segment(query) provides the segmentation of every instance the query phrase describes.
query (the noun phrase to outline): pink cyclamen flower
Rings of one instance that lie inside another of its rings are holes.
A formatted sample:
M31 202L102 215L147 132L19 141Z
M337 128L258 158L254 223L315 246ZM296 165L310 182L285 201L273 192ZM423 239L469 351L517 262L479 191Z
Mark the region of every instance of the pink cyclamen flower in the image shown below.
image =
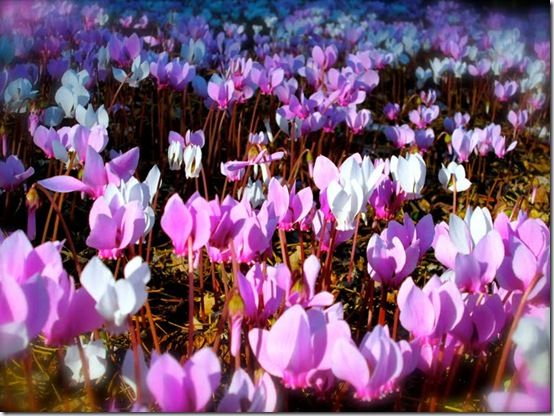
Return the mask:
M485 208L478 208L474 211L468 208L464 221L454 214L450 215L449 225L443 222L436 226L433 247L435 251L435 257L445 266L454 270L454 280L460 289L470 292L482 292L495 277L504 257L504 247L499 233L493 229L492 222L489 211Z
M398 125L392 126L387 126L384 131L387 138L395 147L400 148L413 143L415 138L413 129L412 129L406 124L399 126Z
M407 213L405 214L403 225L395 221L391 221L388 226L380 235L375 234L370 238L367 249L368 269L371 278L387 286L398 287L407 276L413 272L419 260L431 246L434 236L434 226L431 214L429 214L422 218L416 226Z
M82 180L66 175L56 176L38 181L39 184L52 191L61 193L78 191L83 192L90 196L91 198L96 199L103 195L108 184L112 184L116 186L120 185L121 180L126 181L132 176L138 164L139 156L139 148L135 147L123 154L115 157L109 162L104 163L101 157L96 150L89 145L87 149L86 161L84 167Z
M462 163L468 161L469 157L473 151L476 147L479 141L479 134L471 130L470 131L466 131L461 128L456 128L452 134L452 147L454 151L459 162Z
M89 214L89 224L91 231L85 243L90 247L98 249L100 258L115 258L119 257L127 246L137 243L139 239L144 233L146 229L146 223L142 206L139 201L130 201L126 203L122 199L118 197L118 192L113 184L109 184L104 195L95 200Z
M463 294L464 306L464 313L462 318L456 327L452 329L452 334L462 341L471 348L478 351L486 348L488 344L497 340L503 329L506 321L506 314L500 297L497 293L490 295L473 293L473 294Z
M0 161L0 190L9 191L13 190L35 173L32 167L25 170L24 166L17 156L11 155L4 161Z
M217 105L219 110L225 110L232 104L233 100L233 95L235 91L234 84L232 80L225 80L217 76L213 76L211 80L208 82L207 91L209 96Z
M252 329L249 333L249 343L256 357L262 368L272 375L281 378L285 387L293 389L311 387L318 387L321 391L332 384L331 362L333 349L339 339L343 338L350 339L350 329L347 323L340 319L332 319L323 312L317 309L304 310L301 305L294 305L286 310L274 324L270 330L260 329Z
M274 412L277 406L277 391L270 375L265 373L254 383L246 371L239 368L234 373L230 384L217 409L218 412Z
M174 248L175 254L179 256L186 256L189 248L188 243L189 237L191 240L191 248L193 252L197 252L208 243L211 234L210 217L210 208L208 202L197 193L193 194L185 204L177 193L170 197L166 204L161 220L161 226L164 232L171 238Z
M516 93L518 89L518 84L514 81L507 81L503 84L495 80L494 93L500 102L506 102L510 98Z
M528 121L528 111L526 110L519 110L516 112L512 110L508 113L508 120L513 127L515 131L521 130L524 128Z
M364 130L372 121L371 115L370 111L366 109L362 109L357 112L354 108L350 107L346 114L346 123L351 130L354 134L358 134Z
M500 213L495 220L494 227L501 235L505 251L496 277L501 287L511 291L522 292L527 289L533 279L538 276L540 280L528 298L534 303L546 303L549 296L550 286L550 234L547 226L539 219L528 218L521 214L517 221L510 222L506 214Z
M383 111L386 118L391 121L396 120L400 112L400 105L396 103L392 103L388 102L385 106Z
M452 281L442 282L435 274L422 289L416 286L411 277L405 280L399 290L397 300L400 313L399 319L403 327L411 333L414 337L426 340L431 339L437 340L457 326L463 317L464 305L460 291Z
M152 362L146 378L148 388L163 412L199 412L204 410L209 403L220 382L221 374L221 366L217 357L211 348L206 347L196 352L183 366L167 352L161 355L153 354Z
M297 193L294 186L290 194L286 185L281 185L278 180L273 177L270 181L268 187L268 194L267 198L268 202L273 204L273 208L279 221L278 227L288 231L292 230L294 225L300 223L309 213L313 206L313 194L310 187L304 188Z
M372 331L367 333L358 348L351 339L343 338L337 340L332 353L332 372L338 378L346 381L355 388L357 398L367 401L379 399L396 390L401 379L413 371L415 362L411 348L407 342L403 340L398 343L390 338L388 327L378 325Z
M316 283L321 267L320 260L313 254L304 260L302 276L293 283L290 274L280 274L279 286L285 291L286 305L289 306L296 304L300 304L304 307L322 307L329 306L333 303L334 297L330 292L324 291L316 293Z

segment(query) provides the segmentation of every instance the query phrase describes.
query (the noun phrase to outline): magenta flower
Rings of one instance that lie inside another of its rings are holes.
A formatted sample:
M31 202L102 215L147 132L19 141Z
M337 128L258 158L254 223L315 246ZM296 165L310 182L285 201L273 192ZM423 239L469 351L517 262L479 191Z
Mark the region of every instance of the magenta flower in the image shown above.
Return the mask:
M171 238L174 248L175 254L179 256L186 256L188 252L188 240L192 238L191 245L192 252L197 252L208 243L211 234L210 219L210 208L208 202L197 193L193 194L186 204L183 201L179 195L176 193L169 198L166 204L161 220L161 226L164 232Z
M332 45L327 46L324 51L320 46L316 45L312 50L312 58L315 64L321 69L325 70L333 66L337 60L338 56L338 52L336 46Z
M506 313L503 306L501 298L498 294L475 294L466 294L463 296L464 302L464 313L462 318L456 327L452 329L452 334L469 346L473 349L478 350L482 350L486 348L488 344L497 340L503 329L506 321Z
M438 105L433 105L428 107L421 105L415 110L409 111L409 119L418 129L422 129L428 127L439 115L440 111Z
M387 286L398 287L406 277L414 271L418 261L431 246L434 235L434 226L431 214L429 214L422 218L416 226L407 213L404 214L404 225L392 220L381 235L375 234L370 238L367 249L368 269L371 278Z
M25 170L24 166L17 156L11 155L4 161L0 161L0 190L9 191L13 190L35 173L34 170L31 166Z
M442 282L435 274L426 284L422 290L416 286L410 276L399 288L397 300L400 311L399 319L403 327L411 333L414 337L426 340L433 339L437 340L457 326L464 314L464 305L460 291L452 281Z
M303 188L296 194L294 186L290 194L286 185L281 185L278 180L273 177L269 182L268 189L267 201L273 204L273 208L278 219L278 227L284 230L288 231L292 230L294 225L300 223L309 213L313 206L313 194L310 187Z
M209 96L217 105L220 110L226 110L230 106L233 101L233 95L235 91L234 84L232 80L225 80L216 75L214 75L208 83L207 90Z
M333 303L334 297L332 294L326 291L322 291L316 294L315 290L317 278L321 268L320 260L312 253L305 261L303 265L303 272L301 277L293 283L290 274L281 273L280 277L279 286L285 291L286 305L290 306L295 304L299 304L306 308L311 307L322 307L329 306Z
M345 338L350 341L350 329L347 323L340 319L334 319L317 309L304 310L301 305L294 305L286 310L273 325L271 330L259 329L252 329L249 333L249 343L256 357L262 368L272 375L281 378L285 387L295 389L299 388L316 387L320 390L324 390L332 384L331 362L333 349L339 339Z
M494 228L500 233L505 251L496 277L500 286L511 291L524 291L537 275L542 276L534 291L530 295L530 300L544 302L549 298L550 284L550 234L548 228L541 220L528 218L522 214L517 221L510 223L508 217L502 212L495 220Z
M336 341L332 354L332 372L338 379L345 380L355 388L355 396L362 400L369 401L382 398L396 390L401 379L409 374L415 367L411 349L407 341L396 342L390 338L388 327L379 325L366 334L360 344L359 349L349 338L341 338Z
M139 154L139 148L135 147L125 153L114 158L109 162L104 163L101 156L89 145L87 149L86 161L84 167L82 181L74 177L65 175L56 176L38 181L39 184L52 191L57 192L68 192L79 191L85 193L94 199L99 198L104 192L109 183L119 187L121 180L126 181L132 176L138 164Z
M137 243L139 239L144 233L146 229L146 223L142 206L139 201L131 201L126 203L120 198L117 190L113 184L109 184L106 189L105 194L99 197L93 204L89 214L89 224L91 231L86 240L86 244L90 247L97 249L101 258L109 258L113 259L119 257L127 246Z
M247 161L229 161L221 164L221 173L225 175L231 181L239 180L243 177L245 168L260 165L263 176L268 177L267 166L265 165L281 160L285 155L284 151L280 151L269 154L267 149L265 148L258 153L253 155L250 151L249 158Z
M514 81L507 81L503 84L495 80L494 87L494 93L500 102L506 102L510 98L516 93L518 89L518 84Z
M406 198L406 196L401 187L399 182L391 180L389 177L387 177L381 181L369 198L369 202L374 209L376 217L382 219L389 220L395 217L397 213L403 205Z
M245 275L239 272L238 279L239 292L244 306L243 315L252 322L257 322L258 319L266 319L275 313L280 306L285 296L286 292L290 287L291 278L289 270L285 264L279 263L274 266L267 266L265 275L259 262L256 262ZM259 308L261 302L263 303L263 307Z
M397 119L400 113L400 105L396 103L390 103L390 102L385 105L383 112L385 116L388 120L392 121Z
M526 110L519 110L516 112L512 110L508 113L508 120L513 127L515 131L521 130L524 128L527 123L528 119L528 111Z
M246 198L239 202L228 195L221 204L217 199L209 202L211 210L210 216L212 231L207 248L211 260L217 262L226 262L231 260L231 255L229 244L233 244L239 262L251 263L257 256L269 251L271 247L271 239L278 222L271 204L264 202L258 211L254 210Z
M251 77L253 82L259 87L262 94L268 95L273 93L274 89L281 85L284 79L285 74L283 68L275 68L267 69L260 65L261 64L254 63L251 72Z
M469 64L468 66L468 70L469 74L475 77L482 77L488 73L491 67L491 63L489 59L483 58L475 63L475 65L473 64Z
M363 109L357 112L353 107L350 107L346 114L346 123L351 130L354 134L358 134L366 128L372 121L371 114L369 110Z
M67 141L68 136L66 135L60 137L57 131L51 127L48 129L43 126L38 126L35 130L33 136L33 142L44 152L47 157L59 160L65 162L68 160L68 156L67 147L70 145ZM66 139L63 142L62 139Z
M466 131L461 128L456 128L452 134L452 141L451 141L453 149L459 162L462 163L467 161L470 155L476 147L479 140L479 136L473 131Z
M464 220L451 213L448 225L442 222L436 226L433 244L435 251L435 257L445 266L454 270L454 280L460 289L471 292L482 292L495 277L504 257L504 247L499 233L493 229L490 214L487 209L476 208L475 211L468 209Z
M395 147L400 148L413 143L415 138L413 129L412 129L406 124L400 126L397 125L393 126L387 126L384 131L386 137Z
M199 412L205 410L220 382L221 374L221 366L217 357L211 348L205 347L194 354L183 366L167 352L161 355L153 354L152 362L146 378L148 388L163 412Z
M230 384L217 409L218 412L234 413L239 412L272 412L276 410L277 402L277 391L270 375L265 372L255 384L245 370L239 368L234 373Z
M117 35L113 34L108 42L109 57L121 66L125 66L134 60L138 56L139 56L142 49L142 39L138 37L136 33L134 33L130 36L122 39Z

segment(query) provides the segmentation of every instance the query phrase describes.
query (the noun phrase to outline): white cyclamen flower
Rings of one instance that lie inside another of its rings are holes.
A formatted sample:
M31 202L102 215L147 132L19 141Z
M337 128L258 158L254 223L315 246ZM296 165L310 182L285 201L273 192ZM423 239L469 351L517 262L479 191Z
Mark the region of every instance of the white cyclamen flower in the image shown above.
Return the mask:
M111 331L116 334L120 334L126 330L128 317L138 312L143 305L147 298L147 289L146 285L150 279L150 271L147 263L143 262L142 258L138 256L129 261L124 269L124 277L116 280L111 272L96 255L87 264L81 274L81 284L96 302L95 308L107 322Z
M442 167L439 172L438 176L439 180L442 185L444 189L447 189L453 192L456 190L456 192L462 192L466 190L471 186L471 182L466 178L466 173L463 165L457 163L453 161L451 161L446 168L442 163Z

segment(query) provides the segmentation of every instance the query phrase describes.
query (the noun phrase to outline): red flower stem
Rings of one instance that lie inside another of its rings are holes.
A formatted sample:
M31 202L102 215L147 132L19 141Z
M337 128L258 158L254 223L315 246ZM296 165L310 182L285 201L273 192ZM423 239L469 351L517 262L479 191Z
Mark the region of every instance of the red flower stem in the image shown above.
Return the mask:
M356 249L356 244L358 235L360 220L360 213L358 213L356 217L356 221L354 234L352 243L352 247L349 265L349 269L347 277L347 281L349 284L352 280L352 274L354 265L354 261Z
M380 306L378 319L378 323L379 325L383 325L385 324L386 312L387 294L387 290L385 286L381 284L381 289Z
M194 277L193 260L192 239L193 238L189 237L188 242L188 281L189 285L188 296L188 313L189 317L188 328L188 340L187 355L189 359L192 356L194 343Z
M95 411L96 407L94 393L91 383L89 370L88 361L83 348L80 341L79 336L75 339L79 353L80 358L82 363L82 368L87 397L90 408L91 411Z

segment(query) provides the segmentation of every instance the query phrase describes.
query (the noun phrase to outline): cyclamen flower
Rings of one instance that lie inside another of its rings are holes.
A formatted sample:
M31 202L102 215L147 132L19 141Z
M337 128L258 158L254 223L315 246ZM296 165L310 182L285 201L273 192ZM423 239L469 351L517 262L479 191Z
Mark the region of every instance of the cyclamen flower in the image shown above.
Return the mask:
M449 225L443 222L436 226L433 244L436 258L444 265L454 270L454 280L460 289L471 292L483 292L487 286L495 277L504 257L504 247L499 233L492 229L492 220L487 209L478 208L473 212L469 207L464 220L453 214L450 215Z
M267 198L268 202L273 204L273 208L279 221L278 227L288 231L292 230L294 225L302 221L307 216L313 205L313 196L311 188L307 187L296 193L294 186L290 194L286 185L280 185L278 180L273 177L270 181L268 187L268 194Z
M38 92L37 90L32 90L32 83L26 78L18 78L18 79L11 81L6 87L4 91L4 102L9 112L16 113L25 113L27 110L27 106L29 101L35 98Z
M150 270L147 263L143 262L142 258L137 256L128 262L124 269L124 277L116 281L110 270L106 267L98 257L93 257L82 271L80 280L82 285L96 302L96 309L105 320L111 332L119 334L127 330L128 318L138 312L143 305L147 298L146 284L150 281Z
M329 159L321 155L316 159L313 172L314 183L322 191L330 209L337 222L336 230L347 231L354 228L354 219L366 206L368 199L380 178L385 165L381 162L375 166L368 157L361 158L359 154L354 154L344 161L339 170Z
M518 89L518 84L514 81L507 81L503 84L495 80L494 87L494 93L500 102L506 102L510 98L516 93Z
M109 124L109 117L107 111L102 104L95 112L92 104L88 104L86 109L82 106L79 103L76 108L75 115L77 122L81 125L86 127L90 129L96 125L99 125L105 128L107 128Z
M137 243L141 236L145 234L146 226L145 214L141 202L134 200L126 202L113 184L109 184L104 194L95 201L89 213L89 223L91 231L86 240L86 244L90 247L98 249L100 258L115 258L119 257L127 246Z
M25 170L23 163L15 155L9 155L5 161L0 161L0 190L7 191L12 191L34 174L34 170L31 166Z
M316 256L312 254L304 261L302 272L302 276L293 284L290 273L280 273L278 285L285 291L286 306L290 306L296 304L300 304L304 307L321 307L330 306L333 302L334 297L330 292L322 291L316 294L315 290L317 277L318 277L321 267L320 261Z
M409 112L409 119L416 127L420 129L425 128L433 122L439 115L440 111L438 105L433 105L429 107L424 106L420 105L417 110L413 110Z
M405 198L405 194L398 181L392 181L388 176L379 182L379 184L369 198L369 202L375 211L375 216L380 219L384 219L389 220L394 218L404 203Z
M219 110L225 110L232 104L233 100L233 95L235 91L234 84L232 80L225 80L215 75L214 75L208 83L207 90L209 96L213 102L217 104Z
M82 348L87 361L89 380L93 381L102 377L106 371L106 359L107 351L102 340L96 340L82 345ZM74 382L81 383L84 381L84 376L82 372L82 360L77 345L70 345L67 349L64 359L64 363L71 371L71 377ZM77 342L82 342L79 338Z
M150 65L148 61L142 61L141 56L139 55L132 60L131 70L128 74L125 70L116 67L112 67L112 72L115 79L121 84L126 83L133 88L137 88L139 83L148 77L150 70Z
M221 377L221 366L217 357L210 347L205 347L197 352L182 365L167 352L161 355L153 354L151 365L146 378L147 387L163 412L201 412L205 409L219 385Z
M366 109L363 109L358 112L356 112L353 108L346 113L346 122L348 126L353 132L354 134L358 134L364 129L372 122L371 115L370 111Z
M393 126L387 126L384 131L387 138L396 148L401 148L414 142L414 131L406 124L400 126L397 125Z
M434 226L431 214L429 214L422 218L416 226L407 213L404 214L404 225L392 220L388 226L381 234L373 234L369 241L367 249L368 272L373 279L387 286L398 287L407 276L413 272L419 260L431 246L434 235Z
M387 103L385 106L383 111L386 118L391 121L396 120L400 112L400 105L396 103Z
M246 371L239 368L234 373L230 384L217 409L218 412L274 412L277 406L277 391L270 375L266 372L254 384Z
M419 153L411 153L405 158L401 156L400 157L392 156L390 160L390 172L394 180L398 182L405 193L407 199L416 199L421 197L420 193L425 183L426 171L425 162Z
M191 239L191 248L193 252L197 252L208 243L212 230L211 225L210 214L211 210L207 201L197 193L193 194L185 204L177 193L170 197L165 206L163 214L161 218L161 226L164 232L171 238L174 248L175 254L179 256L186 256L189 249L189 239Z
M397 300L400 313L399 317L401 325L410 332L415 338L432 339L439 339L458 325L464 315L464 304L459 290L452 281L442 282L435 274L426 284L422 290L416 286L410 276L399 288Z
M461 112L456 112L453 118L447 117L444 120L443 124L445 128L449 133L453 133L457 129L462 128L468 124L470 120L470 115L467 113L462 114Z
M452 334L462 341L471 348L477 350L482 350L486 348L488 344L494 342L499 336L504 327L507 317L503 306L501 297L497 293L490 295L473 293L473 294L463 294L464 308L464 315L456 327L452 329Z
M83 70L78 73L71 69L68 69L61 78L62 86L56 91L55 100L58 105L64 112L66 118L70 118L74 116L78 105L85 106L89 103L90 95L85 86L89 82L90 76L87 70Z
M456 128L452 134L452 139L451 143L457 158L460 163L468 161L470 155L476 147L478 143L479 139L478 134L473 131L466 131L461 128Z
M221 173L225 175L231 181L235 181L239 180L243 177L245 168L252 166L255 175L257 173L258 165L261 169L262 175L264 182L266 181L269 176L267 165L274 162L281 160L285 155L284 151L280 151L269 154L267 149L263 149L257 153L257 148L251 147L248 155L249 159L246 161L229 161L221 164Z
M504 246L504 255L496 277L500 286L507 290L521 292L527 289L533 279L539 275L539 281L529 297L530 302L539 304L548 302L550 290L550 233L548 228L541 220L529 218L525 215L520 215L516 221L510 222L506 214L500 213L495 220L494 229L500 233Z
M528 114L527 110L519 110L515 113L512 109L508 114L508 120L513 127L515 131L521 130L524 128L527 123L528 119Z
M342 338L351 339L350 329L347 323L341 319L334 318L317 309L304 310L301 305L294 305L286 310L274 324L269 331L264 329L251 329L248 337L251 348L262 368L272 375L281 378L285 387L293 389L312 387L324 390L332 385L333 377L331 370L332 364L332 354L337 341Z
M465 175L465 171L464 167L460 163L460 165L455 162L450 162L446 168L442 163L438 174L439 180L444 189L448 189L452 192L461 192L467 190L471 186L471 182L467 179Z
M407 342L403 340L398 343L390 338L388 327L379 325L365 335L358 349L351 339L341 338L336 341L332 354L332 372L338 378L346 381L355 388L355 396L361 400L368 401L382 398L396 390L401 379L413 371L415 362L411 348Z
M79 191L87 194L94 199L98 198L103 195L106 188L109 184L119 186L121 180L127 181L133 174L138 164L139 154L139 148L136 147L104 164L102 158L94 148L89 145L87 146L86 161L84 165L82 181L74 177L65 175L56 176L38 181L39 184L52 191L57 192L68 192Z
M35 130L33 136L33 142L45 153L48 158L53 158L65 162L68 160L68 155L67 148L69 145L68 140L68 134L60 137L57 131L51 127L48 129L43 126L38 126Z

